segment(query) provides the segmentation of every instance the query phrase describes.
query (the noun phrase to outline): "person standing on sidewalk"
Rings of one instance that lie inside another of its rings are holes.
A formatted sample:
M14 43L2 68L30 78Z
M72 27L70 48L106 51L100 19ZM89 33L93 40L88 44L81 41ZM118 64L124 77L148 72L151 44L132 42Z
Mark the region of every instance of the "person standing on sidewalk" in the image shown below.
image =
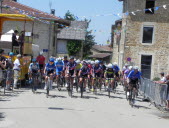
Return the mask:
M19 77L19 73L21 69L21 65L20 61L21 57L21 54L19 54L18 53L17 58L14 62L14 68L13 66L14 74L14 89L17 89L17 84Z

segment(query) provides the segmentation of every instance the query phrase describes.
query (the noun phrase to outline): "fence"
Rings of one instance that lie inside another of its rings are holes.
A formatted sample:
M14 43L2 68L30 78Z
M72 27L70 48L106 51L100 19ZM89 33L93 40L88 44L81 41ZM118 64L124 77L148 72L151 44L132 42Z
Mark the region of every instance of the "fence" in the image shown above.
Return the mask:
M141 79L141 82L139 90L142 95L146 98L147 98L152 102L156 104L158 106L160 106L165 107L166 105L167 91L168 85L166 84L162 84L156 83L148 79L144 78L145 79Z

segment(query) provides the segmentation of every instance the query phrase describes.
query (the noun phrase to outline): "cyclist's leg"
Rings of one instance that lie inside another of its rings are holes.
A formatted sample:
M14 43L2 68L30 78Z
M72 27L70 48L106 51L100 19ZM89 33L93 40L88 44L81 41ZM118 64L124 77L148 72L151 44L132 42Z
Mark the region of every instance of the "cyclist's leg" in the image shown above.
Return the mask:
M47 86L48 82L48 74L46 74L45 79L45 85L44 89L46 90L48 85Z

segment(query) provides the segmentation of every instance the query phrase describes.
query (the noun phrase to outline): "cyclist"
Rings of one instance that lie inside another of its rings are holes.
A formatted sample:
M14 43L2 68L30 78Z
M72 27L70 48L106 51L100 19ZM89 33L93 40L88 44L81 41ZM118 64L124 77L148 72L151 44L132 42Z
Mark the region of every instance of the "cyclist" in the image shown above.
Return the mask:
M92 74L93 78L92 83L92 90L90 91L94 91L94 89L95 87L94 88L95 78L97 78L99 79L99 83L101 83L101 77L102 69L100 65L99 66L99 61L97 60L96 59L95 64L92 69Z
M2 55L4 54L4 50L2 49L0 49L0 69L3 70L5 69L6 65L6 58Z
M59 75L63 75L64 65L64 64L61 58L58 58L56 62L55 61L56 71L56 81L58 82ZM58 84L58 83L57 82L57 84Z
M83 65L79 72L79 79L80 77L79 82L80 86L81 85L83 81L84 78L84 91L86 91L86 88L87 78L90 78L89 72L90 74L90 68L89 70L88 65L84 60Z
M76 75L75 69L77 64L76 63L74 60L74 57L70 57L70 59L68 63L67 64L66 69L66 73L67 83L68 81L69 80L70 80L70 83L72 87L73 85L74 78ZM66 87L68 87L67 84ZM71 79L69 79L69 78L70 78Z
M39 64L38 64L36 59L34 57L32 60L32 63L30 63L28 71L29 75L29 82L32 83L32 78L34 75L39 76L38 72L39 73L40 73L40 69ZM36 87L35 90L36 92Z
M45 76L46 74L45 79L45 88L44 89L46 90L48 86L47 84L48 80L49 79L50 79L52 84L49 86L49 90L51 90L52 89L53 79L55 75L56 71L56 67L54 61L55 61L54 58L50 58L48 63L46 65L44 71Z
M104 61L100 61L100 65L102 69L102 71L101 78L102 76L101 82L104 83L105 81L104 72L105 74L106 67L103 62Z
M13 59L14 53L12 52L9 53L9 59L8 57L6 67L7 72L6 76L7 74L6 84L6 88L7 90L11 90L10 87L13 77L13 69L12 71L13 67Z
M129 73L127 77L128 77L128 79L129 87L133 86L133 89L136 90L136 94L138 90L137 84L141 78L141 72L140 72L138 67L136 65L130 73Z
M108 86L108 80L107 79L110 79L111 87L109 88L110 90L108 91L112 91L112 89L114 85L114 77L115 73L114 75L113 65L112 64L108 64L107 67L106 72L105 70L104 77L106 78L106 86Z

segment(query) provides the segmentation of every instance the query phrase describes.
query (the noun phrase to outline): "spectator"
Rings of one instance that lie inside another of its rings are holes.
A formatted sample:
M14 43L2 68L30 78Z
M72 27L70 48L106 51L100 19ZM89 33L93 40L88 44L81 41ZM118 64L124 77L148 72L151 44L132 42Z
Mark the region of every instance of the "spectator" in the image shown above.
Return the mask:
M17 36L19 32L16 30L15 30L12 36L12 52L14 52L14 46L19 46L19 42L16 36Z
M17 58L14 62L14 68L13 66L14 74L14 88L17 89L17 84L19 77L19 73L21 69L20 58L21 60L21 55L19 54L18 53Z
M169 109L169 75L166 76L166 81L163 83L166 83L168 85L167 92L167 99L166 97L167 103L167 107L166 107L168 111Z
M160 81L153 81L160 84L165 82L166 80L166 76L165 78L164 72L162 72L160 73L161 77Z

